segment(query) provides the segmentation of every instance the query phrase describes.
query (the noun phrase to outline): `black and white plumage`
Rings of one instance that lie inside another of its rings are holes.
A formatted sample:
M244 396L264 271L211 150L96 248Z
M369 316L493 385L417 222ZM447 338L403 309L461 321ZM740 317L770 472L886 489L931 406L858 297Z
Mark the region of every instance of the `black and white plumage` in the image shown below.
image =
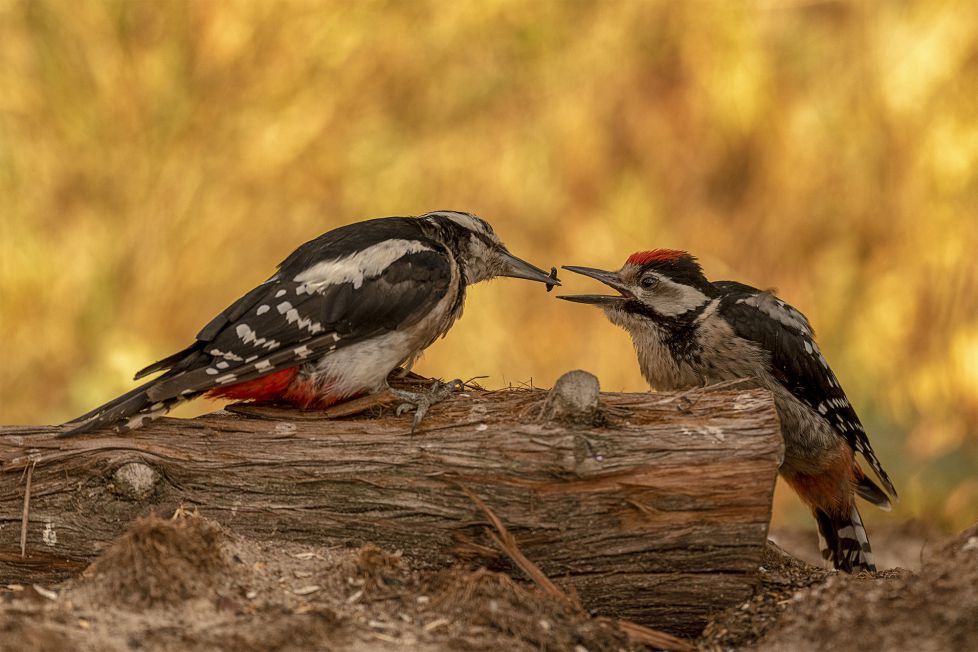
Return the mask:
M498 276L522 278L554 285L560 282L540 269L510 254L487 222L467 212L439 211L416 217L378 218L338 228L302 245L281 263L276 274L243 296L207 324L189 347L138 372L136 379L164 370L164 374L72 421L65 436L109 425L123 432L169 411L174 405L204 395L245 400L282 400L306 407L327 405L361 393L384 389L389 372L399 365L410 365L422 351L447 331L463 311L466 286Z
M862 454L890 494L896 496L896 491L888 475L876 457L862 423L816 342L814 331L803 314L771 293L733 282L717 282L723 293L720 299L719 314L730 323L737 335L758 344L770 354L771 373L793 396L822 417L843 437L854 452ZM869 494L863 497L873 502L885 501L886 497L866 488Z
M611 321L630 332L644 377L657 390L679 390L736 379L746 379L773 392L786 446L781 474L811 508L818 524L824 556L841 570L874 569L872 553L854 498L855 493L882 508L889 509L888 493L896 498L896 490L875 454L857 414L816 343L813 328L803 314L771 293L734 281L709 282L693 257L683 251L657 250L635 253L617 273L577 266L564 268L596 279L618 291L617 296L583 295L558 297L575 302L601 306ZM885 492L863 473L853 455L861 454L882 482Z

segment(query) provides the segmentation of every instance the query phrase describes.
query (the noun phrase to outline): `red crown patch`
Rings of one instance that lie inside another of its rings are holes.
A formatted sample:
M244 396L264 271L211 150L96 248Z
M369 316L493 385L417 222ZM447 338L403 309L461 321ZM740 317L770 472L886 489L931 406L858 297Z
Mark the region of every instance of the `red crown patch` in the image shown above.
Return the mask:
M627 260L627 264L644 265L653 262L663 262L676 260L689 255L686 251L667 249L657 249L655 250L645 251L633 253Z

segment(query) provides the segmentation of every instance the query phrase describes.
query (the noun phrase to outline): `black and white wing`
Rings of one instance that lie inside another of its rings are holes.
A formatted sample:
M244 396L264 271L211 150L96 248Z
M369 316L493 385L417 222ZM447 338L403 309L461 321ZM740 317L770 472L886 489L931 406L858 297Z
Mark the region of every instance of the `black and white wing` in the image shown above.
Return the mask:
M161 376L71 422L79 426L62 434L68 435L119 422L131 416L168 409L173 403L192 398L215 388L236 384L316 359L357 342L414 325L444 299L452 286L452 267L443 250L419 231L414 221L388 218L364 222L332 231L302 246L281 264L277 274L236 301L203 328L192 346L141 371L136 378L158 371L170 369Z
M815 341L813 330L805 315L771 293L732 281L721 281L714 283L723 293L718 311L732 327L737 335L755 343L770 354L773 373L776 379L798 399L822 416L845 438L853 450L862 454L892 496L897 497L895 488L873 451L864 428L841 386Z

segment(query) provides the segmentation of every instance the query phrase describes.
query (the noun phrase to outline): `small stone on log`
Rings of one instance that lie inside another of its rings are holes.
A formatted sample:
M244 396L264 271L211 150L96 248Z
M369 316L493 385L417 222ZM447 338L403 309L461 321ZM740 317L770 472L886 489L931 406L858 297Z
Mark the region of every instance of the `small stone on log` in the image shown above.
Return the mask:
M137 462L130 462L118 468L113 475L114 491L121 495L134 500L144 500L153 494L160 479L159 473L151 467L145 464Z
M543 419L548 420L556 420L580 423L593 423L597 420L599 413L600 386L597 377L590 373L582 370L573 370L562 375L549 392L543 408Z

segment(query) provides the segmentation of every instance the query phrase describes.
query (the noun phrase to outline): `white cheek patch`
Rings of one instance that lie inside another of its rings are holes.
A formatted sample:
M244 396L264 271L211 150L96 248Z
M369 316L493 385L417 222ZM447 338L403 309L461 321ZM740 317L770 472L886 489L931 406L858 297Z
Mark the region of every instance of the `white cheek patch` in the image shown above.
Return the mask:
M708 301L708 297L694 287L675 283L660 275L656 275L660 280L659 284L648 293L649 298L647 302L656 312L664 316L674 317L698 308Z
M433 250L417 241L399 239L381 242L349 256L334 260L317 263L294 277L294 281L301 284L296 290L297 294L308 293L318 291L325 286L352 282L354 288L359 289L362 285L365 278L378 276L395 261L408 254Z

